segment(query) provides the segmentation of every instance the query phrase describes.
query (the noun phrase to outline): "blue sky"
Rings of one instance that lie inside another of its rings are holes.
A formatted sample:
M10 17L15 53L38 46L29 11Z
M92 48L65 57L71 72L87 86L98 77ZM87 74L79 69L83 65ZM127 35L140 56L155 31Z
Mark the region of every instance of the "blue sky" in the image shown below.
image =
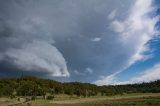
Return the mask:
M148 82L160 79L160 78L155 75L155 74L159 75L160 70L159 72L160 66L159 68L160 60L160 42L159 33L154 35L156 36L154 37L149 41L145 44L151 49L148 51L143 53L152 56L149 59L143 60L138 61L127 68L121 72L115 75L111 76L112 77L108 79L111 81L107 83L116 84L120 84L135 83ZM158 0L155 0L151 2L153 2L153 6L157 7L158 9L160 4ZM155 26L155 27L158 32L159 28L160 25L158 20ZM155 16L159 15L159 10L155 10L157 11L152 13L155 14L157 14L153 16ZM148 70L148 72L146 76L148 77L143 77ZM157 64L157 68L155 69L154 68ZM157 69L158 71L153 72ZM150 74L152 73L153 75ZM138 79L140 80L137 80Z
M153 57L147 60L138 62L134 64L122 72L118 75L116 76L120 79L118 80L124 81L128 80L133 77L135 77L139 75L139 73L143 72L148 69L152 67L156 64L160 63L160 53L159 55L160 49L159 47L160 43L160 39L155 40L157 41L152 41L150 44L151 48L155 50L151 53L153 56Z
M0 77L15 77L23 75L30 75L62 81L77 81L94 83L98 85L119 84L146 82L160 79L159 75L160 75L160 58L159 51L160 53L159 26L159 4L160 4L158 0L134 0L123 0L125 1L115 0L73 0L38 0L40 1L31 0L27 1L23 0L1 0L0 3Z

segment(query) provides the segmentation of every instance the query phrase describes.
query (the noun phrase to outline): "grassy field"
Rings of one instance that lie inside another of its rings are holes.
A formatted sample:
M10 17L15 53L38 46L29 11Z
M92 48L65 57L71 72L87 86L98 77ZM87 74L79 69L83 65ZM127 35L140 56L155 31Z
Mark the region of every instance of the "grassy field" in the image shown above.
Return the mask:
M84 102L82 103L73 103L73 102L69 104L68 102L67 104L63 103L65 104L61 103L63 104L51 103L46 101L40 100L36 101L36 105L34 101L32 105L35 106L160 106L160 96L159 98L157 97L145 97L143 98L136 98L132 99L132 98L129 99L125 98L117 100L116 99L114 100L103 100L97 101L99 100L95 101L97 100L90 102L91 101L87 102L87 100L85 104Z
M74 96L62 95L56 95L54 100L42 100L44 99L39 98L33 101L32 100L30 105L26 104L17 105L20 106L160 106L160 94L158 93L154 94L148 93L146 94L128 94L124 95L110 96L99 96L87 98L82 98ZM16 99L11 99L13 100L6 98L0 98L0 106L7 106L9 104L17 102Z
M87 98L83 98L69 97L61 95L56 98L58 100L49 101L40 99L38 100L33 101L32 104L34 106L160 106L160 94L154 94L148 93L146 94L130 94L122 95L112 96L108 97L108 96L105 97L99 96Z

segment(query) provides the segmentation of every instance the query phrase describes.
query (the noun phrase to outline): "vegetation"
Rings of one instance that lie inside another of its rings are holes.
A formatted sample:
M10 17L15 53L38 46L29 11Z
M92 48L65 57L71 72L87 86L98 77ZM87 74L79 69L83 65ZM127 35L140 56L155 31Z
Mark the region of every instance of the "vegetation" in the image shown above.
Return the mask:
M53 80L36 78L36 77L27 76L25 77L18 78L4 79L0 79L0 102L1 106L11 105L19 105L23 104L23 106L77 106L134 106L159 106L160 104L160 80L148 83L122 85L120 85L110 86L112 85L104 86L98 86L93 84L76 82L70 82L66 83L58 82Z
M66 94L72 96L76 95L78 97L87 97L99 95L104 96L116 95L120 95L134 93L159 93L160 91L160 80L148 83L134 84L123 85L107 86L97 86L93 84L76 82L64 83L58 82L53 80L36 78L36 77L26 76L26 77L7 79L1 79L0 82L0 96L9 96L13 98L16 96L32 96L33 99L37 97L35 96L43 96L44 99L48 98L51 99L51 98L54 99L54 95L61 94ZM45 97L48 96L50 97Z
M32 102L32 105L35 106L35 105L38 106L160 106L160 96L158 97L135 97L137 98L130 97L126 98L114 99L106 99L104 100L98 99L91 102L91 101L82 102L72 103L74 102L66 103L61 103L64 101L62 101L58 103L50 102L43 100L39 100ZM79 99L76 101L80 101Z

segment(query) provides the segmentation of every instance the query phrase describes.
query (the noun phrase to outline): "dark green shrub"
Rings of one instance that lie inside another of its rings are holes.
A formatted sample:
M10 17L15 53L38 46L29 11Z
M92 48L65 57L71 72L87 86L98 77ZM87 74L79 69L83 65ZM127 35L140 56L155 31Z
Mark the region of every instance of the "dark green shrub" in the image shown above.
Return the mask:
M54 98L54 96L50 95L49 97L48 95L46 99L49 100L53 100Z
M31 100L35 100L36 98L36 96L32 96L31 99Z

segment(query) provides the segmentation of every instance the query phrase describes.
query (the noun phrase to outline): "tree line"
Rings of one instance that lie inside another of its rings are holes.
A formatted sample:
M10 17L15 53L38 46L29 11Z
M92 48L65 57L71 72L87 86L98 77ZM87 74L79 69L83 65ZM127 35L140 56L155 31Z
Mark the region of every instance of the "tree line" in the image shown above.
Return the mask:
M118 85L111 85L99 86L92 84L88 83L74 82L65 82L63 83L48 79L43 79L29 76L25 76L25 77L16 78L4 79L0 79L0 96L8 96L12 97L17 96L33 96L31 97L42 96L45 98L45 96L48 94L53 95L53 96L57 94L66 94L72 96L72 95L76 95L80 97L86 97L100 95L104 96L111 95L122 95L126 93L156 93L160 92L160 80L155 81L153 82L137 84Z

